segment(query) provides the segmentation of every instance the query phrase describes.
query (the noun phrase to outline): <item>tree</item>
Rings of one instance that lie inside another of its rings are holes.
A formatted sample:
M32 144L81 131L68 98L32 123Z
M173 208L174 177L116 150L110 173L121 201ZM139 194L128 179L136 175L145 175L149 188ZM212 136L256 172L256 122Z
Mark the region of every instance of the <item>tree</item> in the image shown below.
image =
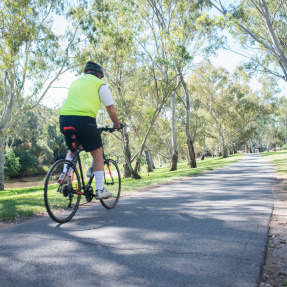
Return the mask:
M248 86L246 80L248 79L242 71L237 71L231 76L225 69L221 68L216 69L209 63L203 63L195 72L191 79L190 83L194 92L205 111L209 114L206 118L206 132L209 137L217 138L221 143L224 158L228 156L228 147L234 136L241 132L249 123L257 119L260 114L262 115L268 113L269 109L268 101L272 106L272 99L269 94L258 96Z
M220 12L223 16L226 24L233 35L239 39L243 48L250 52L247 56L252 62L247 65L246 67L266 73L270 73L275 76L287 81L287 24L286 20L287 14L287 2L283 0L268 1L262 0L241 0L237 6L232 4L227 7L224 6L221 0L207 0L207 2ZM252 50L256 52L252 55L249 54Z
M1 109L0 128L0 190L4 190L4 153L5 137L8 133L13 123L19 115L36 107L46 95L48 90L61 74L65 72L70 66L69 52L77 32L77 28L60 42L61 37L55 34L52 29L52 13L57 13L64 7L61 0L51 1L50 5L40 0L20 1L15 1L5 0L0 3L0 11L1 19L5 19L0 28L0 69L4 71L3 82L0 87L0 101L4 107ZM66 48L63 52L61 48L61 44L65 44Z

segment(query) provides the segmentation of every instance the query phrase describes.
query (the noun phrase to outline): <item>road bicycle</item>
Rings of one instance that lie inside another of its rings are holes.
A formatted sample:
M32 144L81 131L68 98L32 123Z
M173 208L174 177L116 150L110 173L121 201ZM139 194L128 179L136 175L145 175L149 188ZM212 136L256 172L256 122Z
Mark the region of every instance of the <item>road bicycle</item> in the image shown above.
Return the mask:
M94 177L93 172L86 185L84 179L80 155L80 152L84 150L80 148L76 135L76 131L74 127L65 127L64 130L72 140L72 145L76 152L72 162L64 159L56 161L51 167L48 172L45 180L44 193L44 199L46 208L49 215L55 222L62 223L69 222L77 212L79 206L90 202L96 197L92 186L92 182ZM103 152L104 164L104 185L112 194L112 196L100 200L101 203L105 208L110 209L115 207L120 197L121 187L121 181L120 172L117 163L112 159L106 157ZM111 133L117 130L108 126L97 128L102 136L103 131ZM86 200L83 204L81 200L82 195Z

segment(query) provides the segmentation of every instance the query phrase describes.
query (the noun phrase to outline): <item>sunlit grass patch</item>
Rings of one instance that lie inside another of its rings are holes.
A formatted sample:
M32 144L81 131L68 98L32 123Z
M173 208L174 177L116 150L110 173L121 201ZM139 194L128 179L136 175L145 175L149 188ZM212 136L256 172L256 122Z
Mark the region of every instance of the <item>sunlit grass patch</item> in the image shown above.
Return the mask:
M280 150L282 151L270 152L263 152L262 155L265 159L274 164L274 166L276 170L279 175L287 175L287 150Z

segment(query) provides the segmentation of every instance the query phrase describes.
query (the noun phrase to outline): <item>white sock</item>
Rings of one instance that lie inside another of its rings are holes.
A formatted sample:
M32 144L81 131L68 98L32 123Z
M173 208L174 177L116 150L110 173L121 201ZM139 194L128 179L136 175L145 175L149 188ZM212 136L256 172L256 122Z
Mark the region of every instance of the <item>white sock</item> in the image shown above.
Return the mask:
M96 183L96 188L97 190L101 190L105 187L103 185L104 177L104 171L94 171L94 173L93 171Z
M66 173L67 171L67 164L64 164L63 173ZM71 161L74 159L72 158L66 158L66 160ZM71 172L71 171L71 167L68 173L69 177Z

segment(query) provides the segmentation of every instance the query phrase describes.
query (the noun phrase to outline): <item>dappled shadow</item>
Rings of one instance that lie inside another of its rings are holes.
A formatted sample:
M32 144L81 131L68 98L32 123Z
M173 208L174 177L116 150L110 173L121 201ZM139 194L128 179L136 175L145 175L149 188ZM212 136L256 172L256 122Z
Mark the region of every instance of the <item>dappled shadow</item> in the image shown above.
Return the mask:
M2 247L0 253L0 280L7 286L46 286L185 286L257 286L267 238L269 217L272 209L272 185L274 180L269 165L258 158L252 157L230 167L182 182L165 185L122 199L114 210L106 210L99 204L80 209L74 219L67 224L59 225L48 219L25 223L14 228L1 230L0 237Z

